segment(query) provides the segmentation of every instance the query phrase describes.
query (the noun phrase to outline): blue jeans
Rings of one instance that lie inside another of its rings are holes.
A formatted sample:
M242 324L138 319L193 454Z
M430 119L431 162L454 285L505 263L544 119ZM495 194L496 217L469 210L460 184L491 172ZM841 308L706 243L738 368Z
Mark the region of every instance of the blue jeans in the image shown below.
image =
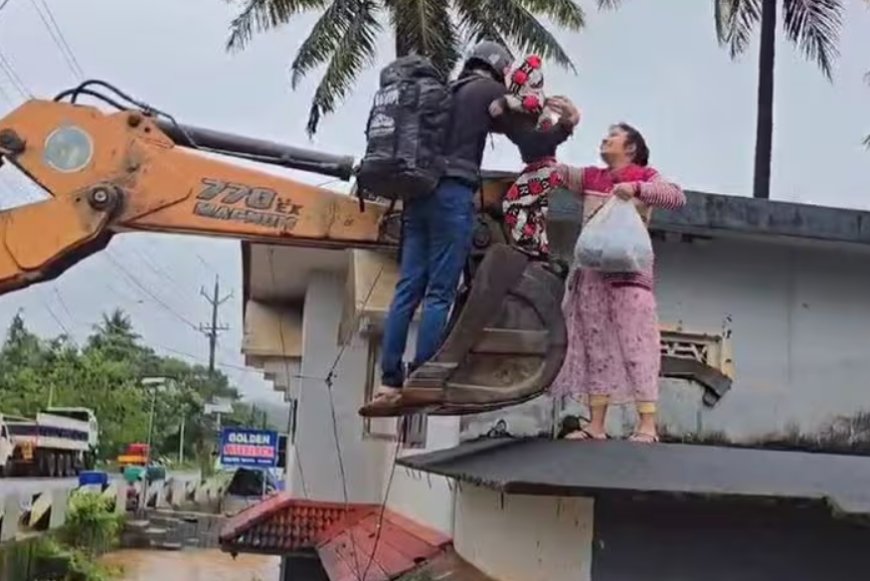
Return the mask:
M441 344L450 308L455 298L460 277L472 243L474 212L473 201L474 189L462 182L446 179L440 182L436 190L429 196L411 201L404 209L403 242L399 279L386 321L382 345L382 383L387 386L402 387L404 380L404 371L402 363L410 323L417 306L423 301L422 316L418 332L415 357L410 367L419 366L433 356Z

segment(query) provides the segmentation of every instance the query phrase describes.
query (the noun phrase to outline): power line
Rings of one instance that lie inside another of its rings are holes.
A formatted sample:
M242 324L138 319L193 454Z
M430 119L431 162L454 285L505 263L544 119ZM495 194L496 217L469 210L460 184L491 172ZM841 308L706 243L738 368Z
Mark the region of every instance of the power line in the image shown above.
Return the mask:
M111 254L111 249L106 249L107 259L125 274L134 285L145 293L156 303L186 325L199 332L198 327L188 319L176 311L143 284L125 267Z
M14 106L14 102L11 97L11 96L5 88L1 85L0 86L0 98L7 102L10 106Z
M55 287L54 285L53 290L57 298L59 303L67 316L70 320L75 321L75 317L72 314L70 310L67 306L56 285Z
M76 57L58 24L50 8L44 0L39 0L39 4L34 0L30 1L50 35L53 41L60 51L67 65L75 76L83 80L85 75ZM38 5L41 4L45 11L45 14Z
M40 299L44 307L49 314L52 319L56 322L61 329L64 334L71 337L70 331L57 315L51 308L48 302L45 297L41 295Z
M0 69L7 77L13 86L21 95L25 99L32 95L17 73L9 60L4 53L0 49Z
M393 482L397 464L396 464L401 444L401 438L397 436L396 444L393 455L390 473L382 502L381 502L375 536L371 552L367 563L362 575L363 580L367 579L367 574L373 562L381 537L385 512ZM407 421L407 417L403 417L400 421Z
M163 345L152 343L157 347L169 352L185 356L205 364L207 360L203 357L199 356ZM261 372L253 369L236 365L221 361L216 361L215 363L216 367L221 367L240 371L252 374L261 375Z

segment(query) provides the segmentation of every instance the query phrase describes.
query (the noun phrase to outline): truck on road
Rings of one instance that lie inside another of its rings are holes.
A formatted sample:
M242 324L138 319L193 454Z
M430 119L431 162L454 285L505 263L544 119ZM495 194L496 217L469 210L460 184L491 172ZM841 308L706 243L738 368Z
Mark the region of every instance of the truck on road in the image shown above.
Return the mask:
M131 466L146 467L150 462L150 446L144 443L137 442L128 444L124 452L117 457L117 462L120 473L124 473L125 468Z
M50 407L38 413L34 419L0 414L0 472L4 476L25 475L55 477L74 476L84 469L93 469L98 441L98 423L95 415L90 408Z

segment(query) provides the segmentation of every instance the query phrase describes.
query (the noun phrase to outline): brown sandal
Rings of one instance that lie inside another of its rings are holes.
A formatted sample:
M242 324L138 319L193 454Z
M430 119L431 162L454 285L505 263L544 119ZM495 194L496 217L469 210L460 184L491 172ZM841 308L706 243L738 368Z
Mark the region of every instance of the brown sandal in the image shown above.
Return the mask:
M652 434L641 432L634 432L630 437L629 435L628 441L640 443L659 443L659 436L656 434Z
M403 407L401 402L402 398L402 393L400 388L391 388L383 386L375 395L371 401L362 406L359 410L359 414L364 417L387 417L399 415L398 411Z
M564 436L564 439L581 441L590 440L602 441L609 439L608 434L595 435L586 428L584 427L569 433Z

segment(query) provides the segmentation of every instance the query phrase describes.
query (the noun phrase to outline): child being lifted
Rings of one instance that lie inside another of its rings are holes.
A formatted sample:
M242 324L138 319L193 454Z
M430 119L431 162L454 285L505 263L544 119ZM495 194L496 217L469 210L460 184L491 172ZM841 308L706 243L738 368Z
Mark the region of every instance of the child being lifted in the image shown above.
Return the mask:
M544 96L541 60L537 55L529 55L506 78L508 93L491 105L490 112L493 117L511 115L510 123L505 123L507 137L518 147L523 161L526 165L503 199L502 206L505 223L516 246L532 256L545 259L549 256L549 250L546 226L549 192L562 185L562 175L556 159L556 150L573 132L573 128L579 119L564 119L559 113L566 103L559 97L548 98Z

